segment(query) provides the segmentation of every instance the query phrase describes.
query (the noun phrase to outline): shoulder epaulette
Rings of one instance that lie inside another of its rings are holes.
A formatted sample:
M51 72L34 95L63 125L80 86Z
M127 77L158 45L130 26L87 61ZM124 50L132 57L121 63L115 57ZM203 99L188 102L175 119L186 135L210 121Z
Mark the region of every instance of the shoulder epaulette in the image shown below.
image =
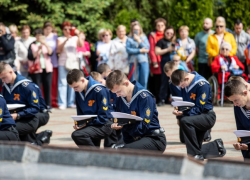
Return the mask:
M27 87L29 84L30 83L26 81L22 83L22 86Z
M148 96L147 93L143 92L141 92L140 95L142 98L146 98Z
M103 89L99 86L97 86L97 88L96 86L94 90L97 92L99 92Z

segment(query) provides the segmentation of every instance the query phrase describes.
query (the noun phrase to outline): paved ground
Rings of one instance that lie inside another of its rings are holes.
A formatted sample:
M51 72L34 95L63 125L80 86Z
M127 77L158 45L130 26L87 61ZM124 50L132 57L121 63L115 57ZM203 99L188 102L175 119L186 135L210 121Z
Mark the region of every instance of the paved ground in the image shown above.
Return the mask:
M215 107L214 110L217 116L217 120L215 125L212 130L212 140L219 138L222 138L227 151L226 157L239 160L243 160L240 152L235 150L232 145L237 140L233 132L236 128L235 122L234 118L233 107ZM53 109L49 123L44 127L40 128L39 131L46 130L44 129L49 129L53 131L53 135L51 139L51 145L55 145L69 147L77 147L71 138L71 134L73 131L73 121L70 117L70 115L76 115L76 109L69 109L63 110ZM175 116L171 114L173 109L170 105L166 105L158 108L159 113L159 117L161 125L165 128L167 140L168 142L167 147L165 152L170 152L175 153L186 154L186 150L185 146L179 142L179 128L176 122Z

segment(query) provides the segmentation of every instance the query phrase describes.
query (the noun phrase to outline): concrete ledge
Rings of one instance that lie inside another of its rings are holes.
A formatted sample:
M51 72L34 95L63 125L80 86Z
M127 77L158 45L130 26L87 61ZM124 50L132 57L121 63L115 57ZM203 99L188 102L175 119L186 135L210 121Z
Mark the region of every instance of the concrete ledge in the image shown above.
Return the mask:
M18 142L12 142L0 141L0 160L8 161L27 162L38 162L39 155L41 147L40 149L39 147L29 144L30 143Z
M203 172L204 177L215 177L225 179L231 179L246 180L250 179L249 173L250 171L250 162L245 162L237 161L226 159L209 159L204 168L204 174Z
M68 148L60 147L46 146L41 149L39 160L39 163L43 163L62 164L66 165L87 166L107 167L109 168L129 170L134 170L154 172L163 172L173 174L179 174L196 176L201 177L203 170L203 164L199 162L193 160L187 157L182 155L170 154L164 154L164 155L150 151L120 150L119 151L111 149L95 149L87 147L75 148Z

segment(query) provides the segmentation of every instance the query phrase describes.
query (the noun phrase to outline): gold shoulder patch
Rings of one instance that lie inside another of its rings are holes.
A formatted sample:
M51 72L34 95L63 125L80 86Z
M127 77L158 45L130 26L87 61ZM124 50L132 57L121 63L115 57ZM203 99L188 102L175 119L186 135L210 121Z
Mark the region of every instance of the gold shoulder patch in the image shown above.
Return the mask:
M32 94L35 99L37 96L34 90Z
M104 96L102 103L103 101L103 103L106 107L107 101L107 100Z
M0 115L2 115L2 108L0 108Z
M145 117L145 122L148 123L150 122L150 119L146 119Z

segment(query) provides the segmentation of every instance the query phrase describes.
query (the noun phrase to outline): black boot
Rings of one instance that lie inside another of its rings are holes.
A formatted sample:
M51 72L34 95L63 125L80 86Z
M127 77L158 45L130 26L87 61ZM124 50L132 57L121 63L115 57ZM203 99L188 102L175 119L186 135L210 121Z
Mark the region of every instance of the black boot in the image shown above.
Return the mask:
M219 155L221 157L223 157L226 153L226 148L225 150L224 145L222 139L216 139L215 141L218 147Z

